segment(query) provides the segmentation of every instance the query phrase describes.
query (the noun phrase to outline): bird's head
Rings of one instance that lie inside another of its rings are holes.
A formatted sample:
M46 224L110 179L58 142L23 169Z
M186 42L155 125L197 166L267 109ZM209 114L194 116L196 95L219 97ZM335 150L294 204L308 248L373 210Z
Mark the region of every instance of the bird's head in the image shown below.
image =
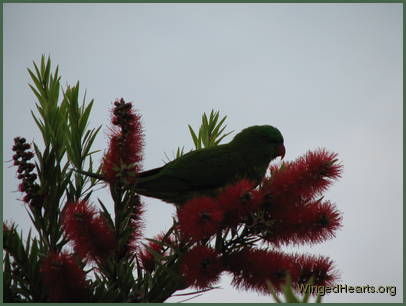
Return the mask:
M233 138L232 143L252 146L265 148L269 148L272 152L272 158L279 156L283 159L285 155L284 139L280 131L276 128L272 126L268 125L263 125L259 126L252 126L247 128L243 130L239 133Z

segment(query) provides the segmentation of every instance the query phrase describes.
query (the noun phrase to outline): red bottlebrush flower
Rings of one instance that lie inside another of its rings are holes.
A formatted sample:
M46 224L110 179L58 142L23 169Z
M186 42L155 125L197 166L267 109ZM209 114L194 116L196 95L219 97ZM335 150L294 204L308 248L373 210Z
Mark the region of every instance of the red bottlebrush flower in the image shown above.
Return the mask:
M242 221L252 211L256 210L262 202L262 194L256 190L252 190L255 185L247 180L242 180L235 184L227 186L224 190L217 198L218 205L224 213L225 224L230 225L236 225Z
M222 264L216 251L208 247L199 245L190 250L182 259L181 264L181 271L187 282L189 286L193 286L197 288L206 288L216 283L219 279L220 275L223 270Z
M83 258L94 260L108 256L115 246L115 237L112 229L102 215L96 213L96 209L84 201L77 203L68 203L63 216L63 227L68 237L73 243L75 251Z
M267 281L270 281L276 290L281 290L281 287L285 282L287 274L289 274L293 277L296 277L297 271L296 273L295 259L294 257L280 252L257 249L246 249L246 250L232 254L224 258L224 262L227 271L231 272L233 275L233 279L232 284L238 289L243 288L247 290L254 290L259 292L268 293Z
M337 154L329 152L323 149L313 152L309 152L304 156L299 158L295 161L286 163L281 167L271 166L271 178L265 180L262 189L264 193L270 195L272 204L294 205L301 204L312 199L317 195L325 191L331 184L334 180L341 176L342 166L337 163Z
M324 202L317 201L309 203L304 206L288 207L277 206L276 209L270 209L272 223L266 230L266 234L263 238L277 246L290 243L317 243L328 239L334 237L337 229L341 227L341 223L342 217L334 205L328 201Z
M140 163L142 160L143 136L143 132L141 124L141 116L133 111L131 103L125 103L124 99L115 101L114 106L112 123L120 129L113 129L110 139L109 149L103 158L102 171L105 178L108 182L113 182L119 177L124 177L128 182L133 182L136 173L140 171Z
M86 275L71 255L64 253L57 254L55 253L51 253L45 258L44 258L41 264L40 271L48 296L48 302L84 302L89 300L89 289L86 280Z
M174 245L174 241L172 237L168 236L165 240L165 234L162 233L153 238L155 239L153 240L165 242L162 245L152 241L149 241L148 246L151 249L157 253L165 256L167 252L168 246L169 248L168 243L170 245ZM150 273L154 271L156 267L156 261L154 256L146 247L145 249L141 251L139 255L143 268Z
M112 182L117 179L116 175L117 176L121 170L123 166L121 160L121 153L123 145L120 145L122 141L120 135L121 137L120 131L112 131L112 135L110 137L110 141L109 148L107 152L103 158L102 168L102 172L104 176L108 182Z
M207 197L199 197L191 200L186 203L180 208L178 212L179 226L181 231L185 236L190 238L194 241L199 241L209 237L214 234L220 229L221 223L223 220L223 214L219 205L213 198Z
M313 276L313 285L320 286L330 286L334 285L334 282L339 278L338 273L335 269L332 260L326 257L320 256L318 257L310 255L302 255L296 258L296 265L298 265L298 270L297 279L294 280L298 284L306 284Z

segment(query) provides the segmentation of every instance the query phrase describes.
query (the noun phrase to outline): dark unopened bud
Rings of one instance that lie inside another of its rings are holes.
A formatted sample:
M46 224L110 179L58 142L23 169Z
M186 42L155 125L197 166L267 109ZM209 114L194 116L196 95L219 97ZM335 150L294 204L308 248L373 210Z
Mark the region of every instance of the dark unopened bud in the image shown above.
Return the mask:
M127 113L126 113L122 116L123 120L127 121L131 121L132 117L132 115Z
M27 151L30 147L25 138L16 137L14 140L14 144L13 149L16 153L13 157L14 165L18 166L17 173L18 173L17 178L23 181L18 186L18 191L25 193L25 194L22 200L27 203L31 206L40 207L41 203L41 197L38 193L40 189L40 186L34 182L37 177L36 173L31 173L35 167L35 163L27 162L34 157L33 152Z
M38 176L34 173L33 173L29 175L28 174L27 179L29 181L34 181L37 177Z
M26 160L29 160L34 157L34 154L31 152L26 152L23 154L23 158Z
M35 165L31 163L29 163L26 165L26 169L29 171L27 172L31 172L35 167Z

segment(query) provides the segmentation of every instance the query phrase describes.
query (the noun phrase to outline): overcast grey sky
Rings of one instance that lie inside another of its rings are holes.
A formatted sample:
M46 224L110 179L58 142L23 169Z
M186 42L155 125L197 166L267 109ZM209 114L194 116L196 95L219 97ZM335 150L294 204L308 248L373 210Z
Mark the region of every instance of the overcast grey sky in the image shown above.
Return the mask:
M26 69L43 54L51 55L53 63L60 65L63 85L72 84L79 80L88 97L96 99L91 119L91 126L102 124L103 129L95 143L96 149L105 149L112 100L122 97L133 102L143 116L146 138L144 169L156 167L179 146L192 149L192 142L187 130L187 123L197 128L202 113L215 109L228 116L228 129L237 131L254 124L270 124L279 128L285 137L286 160L292 160L308 150L324 147L337 153L344 166L343 178L334 185L326 195L343 213L343 227L332 240L310 247L294 247L295 252L321 254L332 257L341 273L341 284L381 286L397 285L397 295L381 294L333 294L324 298L325 302L399 302L403 299L402 222L402 111L402 3L376 4L18 4L4 4L4 160L10 160L12 140L15 136L23 136L37 142L41 141L30 114L36 100L27 85L29 81ZM4 219L15 220L26 233L30 225L18 192L15 169L4 163ZM222 289L212 291L194 300L198 302L271 302L272 298L251 292L237 291L228 285L230 278L226 275L221 282ZM174 210L172 206L145 197L147 208L147 237L169 228ZM102 192L98 195L108 202L108 193Z

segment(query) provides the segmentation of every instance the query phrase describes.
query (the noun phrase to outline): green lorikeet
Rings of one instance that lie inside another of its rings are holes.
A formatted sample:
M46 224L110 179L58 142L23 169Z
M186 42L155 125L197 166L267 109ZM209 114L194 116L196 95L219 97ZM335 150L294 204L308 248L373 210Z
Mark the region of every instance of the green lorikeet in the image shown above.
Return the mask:
M167 202L179 205L196 196L206 195L213 196L225 186L243 179L247 179L259 185L264 176L271 160L279 156L284 157L285 151L283 136L277 128L267 125L261 126L252 126L243 130L233 138L231 142L213 147L192 151L158 168L139 173L137 176L135 189L139 194L160 199Z

